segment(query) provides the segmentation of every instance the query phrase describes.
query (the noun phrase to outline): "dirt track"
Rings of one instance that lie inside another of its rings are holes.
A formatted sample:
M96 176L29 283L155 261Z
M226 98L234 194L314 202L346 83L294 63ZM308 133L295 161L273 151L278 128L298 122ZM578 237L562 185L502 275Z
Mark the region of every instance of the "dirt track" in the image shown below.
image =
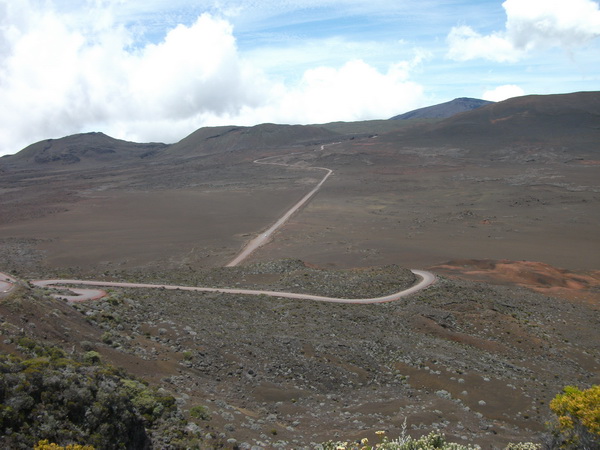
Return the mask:
M107 294L103 291L87 289L68 288L67 285L78 285L108 287L154 289L176 290L198 292L208 292L243 295L266 296L302 300L308 300L332 303L355 304L371 304L391 302L415 293L427 288L435 282L436 278L431 272L416 270L410 270L413 274L417 275L421 280L412 287L384 296L372 298L340 298L306 294L287 292L260 290L219 288L199 287L176 285L135 283L61 279L53 280L39 280L31 281L32 286L47 287L72 291L76 295L54 294L55 297L74 302L79 302L101 298Z
M324 170L326 173L319 183L308 193L295 204L280 218L270 227L266 231L262 232L255 238L251 240L235 258L226 265L226 267L234 267L249 257L256 250L268 242L273 234L283 226L296 212L310 201L320 189L325 182L333 173L331 169L320 167L310 167L307 169L318 170ZM268 162L264 159L254 160L254 163L290 167L287 164ZM323 144L320 149L323 150L325 146ZM272 159L270 157L265 159Z
M205 287L195 287L165 284L158 285L148 284L75 280L39 280L30 282L35 286L42 287L63 288L67 285L82 285L106 287L137 288L177 290L183 290L201 292L216 292L245 295L264 295L284 298L319 301L334 303L361 304L368 304L390 302L425 289L435 282L436 278L431 272L419 270L412 270L412 273L421 278L420 282L409 288L385 296L372 298L341 298L286 292L259 290L213 288ZM310 167L307 169L327 171L325 175L315 187L295 204L269 228L250 241L234 259L225 266L228 267L235 267L250 256L253 252L269 241L272 235L284 225L296 212L310 201L320 189L325 182L333 173L331 169L320 167ZM55 297L74 302L93 300L104 297L107 292L96 290L73 288L68 288L70 294L54 294ZM264 160L255 160L254 163L290 167L283 163L264 162ZM5 283L8 291L12 288L12 283ZM321 150L326 146L322 145ZM7 276L7 281L11 278Z

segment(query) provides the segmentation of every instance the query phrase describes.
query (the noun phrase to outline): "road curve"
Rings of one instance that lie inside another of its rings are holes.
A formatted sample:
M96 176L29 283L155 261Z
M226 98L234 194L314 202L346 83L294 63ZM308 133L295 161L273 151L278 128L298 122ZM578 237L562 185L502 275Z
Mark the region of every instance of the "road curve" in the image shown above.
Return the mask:
M217 288L200 287L173 285L118 282L98 281L88 280L88 281L64 279L44 280L31 281L30 283L36 287L61 289L69 291L76 295L64 294L53 294L53 296L73 302L77 302L101 298L107 293L101 290L93 289L70 288L69 285L84 286L129 288L162 289L201 292L213 292L244 295L263 295L273 297L336 303L359 304L370 304L391 302L407 296L426 288L435 282L435 275L429 272L420 270L411 270L411 272L420 278L419 282L411 287L386 296L370 298L339 298L297 293L260 290Z
M104 287L158 289L203 292L214 292L243 295L262 295L274 297L337 303L360 304L370 304L390 302L415 293L428 287L436 281L435 275L427 271L413 269L411 272L420 278L419 282L411 287L386 296L371 298L337 298L307 294L259 290L219 288L199 287L174 285L116 282L85 280L62 279L40 280L29 281L35 287L58 289L66 293L51 294L55 297L72 302L100 299L108 294L100 289L91 289L69 286L85 286ZM318 167L309 167L309 169L322 170L326 172L324 176L318 184L270 227L255 238L248 242L242 250L226 267L234 267L244 260L258 248L266 243L275 231L285 224L294 213L312 199L333 172L330 168ZM16 279L0 272L0 297L16 288ZM254 163L279 165L290 167L289 164L266 161L280 156L279 155L255 160ZM326 145L321 145L322 151Z
M16 285L17 281L12 277L7 274L0 272L0 297L7 295L15 289L16 289Z

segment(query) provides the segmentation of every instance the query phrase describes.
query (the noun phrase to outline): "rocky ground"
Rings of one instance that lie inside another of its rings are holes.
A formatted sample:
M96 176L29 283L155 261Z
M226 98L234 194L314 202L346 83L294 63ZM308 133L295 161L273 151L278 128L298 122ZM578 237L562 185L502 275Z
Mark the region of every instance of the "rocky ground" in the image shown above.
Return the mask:
M551 415L547 404L566 384L586 387L599 381L597 329L600 321L597 305L547 296L523 288L441 278L436 285L419 294L397 302L377 305L342 305L268 298L135 289L114 289L106 299L56 308L43 292L35 289L39 310L5 300L1 305L4 330L35 336L77 351L99 351L104 359L173 393L184 412L201 405L209 411L210 420L192 420L206 442L226 442L230 445L294 448L305 448L328 439L370 437L381 428L395 435L406 421L410 433L418 435L434 430L444 431L451 441L476 443L485 448L500 448L508 442L538 439ZM161 283L168 280L183 284L278 289L329 295L373 296L394 291L414 282L412 273L396 266L358 270L322 270L292 259L195 272L152 273L141 271L105 273L103 278ZM30 269L18 274L31 277Z

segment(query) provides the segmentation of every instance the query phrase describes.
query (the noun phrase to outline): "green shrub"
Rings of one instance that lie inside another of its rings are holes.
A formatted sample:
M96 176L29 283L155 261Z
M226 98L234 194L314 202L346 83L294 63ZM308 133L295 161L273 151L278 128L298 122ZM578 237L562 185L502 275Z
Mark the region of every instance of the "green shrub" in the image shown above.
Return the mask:
M83 357L83 361L87 364L95 365L96 364L100 363L101 359L101 356L98 352L94 351L89 351L85 353Z
M190 409L190 416L194 418L207 421L212 419L212 417L209 410L205 406L197 405L199 406L195 406Z
M107 331L102 334L101 339L102 342L108 345L111 345L113 342L113 336L111 332Z
M65 357L63 351L42 345L32 340L22 340L23 348L35 355L29 359L0 354L0 448L33 448L37 444L40 450L52 450L65 448L72 450L89 450L91 445L98 449L113 448L151 448L151 442L147 429L161 429L161 435L185 440L188 433L177 409L174 398L127 376L124 371L102 364L98 352L88 351L81 358L89 364L84 364ZM88 447L68 445L74 442L86 442ZM46 356L37 356L38 352Z

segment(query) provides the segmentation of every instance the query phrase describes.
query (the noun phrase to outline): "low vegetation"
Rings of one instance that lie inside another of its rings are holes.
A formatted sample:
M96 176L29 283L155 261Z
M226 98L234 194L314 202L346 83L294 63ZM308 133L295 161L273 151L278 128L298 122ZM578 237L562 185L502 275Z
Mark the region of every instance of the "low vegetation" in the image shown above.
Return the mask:
M186 424L174 398L165 392L152 388L119 370L101 363L98 354L92 356L89 351L79 360L69 358L60 348L44 346L27 337L22 337L17 342L19 347L27 356L0 355L0 444L1 448L26 449L37 448L41 450L61 449L63 444L69 449L111 448L116 445L129 449L150 448L155 433L162 440L167 439L173 449L197 444L193 436L188 436L184 430ZM85 447L77 446L84 442Z
M37 442L39 443L34 447L34 450L94 450L94 446L74 444L69 444L65 446L61 446L55 443L51 443L46 439Z
M449 449L467 445L503 449L510 442L554 443L555 448L582 448L583 438L573 442L557 417L552 435L543 425L552 419L551 400L569 383L586 390L593 375L597 342L588 330L593 329L595 313L580 304L555 300L523 290L440 278L437 284L420 295L383 305L341 305L182 291L118 289L102 300L73 305L48 297L44 290L23 288L0 300L0 353L15 355L0 357L0 448L31 448L42 441L55 446L84 445L108 449L103 437L126 446L136 431L154 448L313 448L330 439L335 447L400 448L400 444L429 445L432 439ZM329 282L340 292L350 284L378 290L407 280L411 274L391 266L359 271L319 270L288 260L245 266L230 273L224 269L179 274L181 285L207 284L212 280L235 287L274 285L279 289L318 291ZM158 283L169 281L169 273L129 272L110 274L111 279ZM581 408L554 412L571 418L575 430L585 423ZM402 444L399 435L405 417L411 438ZM385 428L389 441L378 439L373 431ZM531 449L536 447L513 444L512 449ZM143 379L162 389L150 388ZM381 283L372 288L370 278Z
M401 435L395 439L391 439L386 435L385 431L376 431L379 441L376 443L370 443L368 439L364 438L355 442L330 441L320 446L321 450L373 450L377 449L386 450L431 450L435 449L446 450L480 450L481 446L468 444L464 445L447 441L443 434L432 432L427 435L416 438L406 434L406 425L402 431ZM504 450L541 450L541 445L529 442L527 443L509 444Z
M0 444L4 448L47 450L87 450L111 448L212 448L221 446L220 442L203 442L197 426L191 431L173 397L164 391L152 388L142 381L129 376L123 371L102 363L98 352L89 351L77 357L68 355L60 348L41 344L32 338L24 336L16 339L15 343L24 356L0 355ZM600 385L584 390L569 386L551 402L550 407L556 417L545 439L546 449L594 449L600 447ZM398 438L389 437L384 431L378 431L373 442L366 438L353 441L328 441L315 447L321 450L407 450L418 449L473 450L481 448L477 444L449 442L442 433L433 432L415 438L407 434L406 420ZM190 418L203 421L211 421L211 412L204 406L196 406L190 409ZM504 450L537 450L542 448L541 443L510 443Z
M588 389L582 391L576 387L570 386L565 387L564 392L556 396L550 404L550 408L557 416L557 422L551 425L552 439L551 447L574 449L595 449L600 448L600 385L595 385Z
M600 385L595 385L588 389L584 390L571 386L565 387L563 393L556 396L550 404L550 408L556 416L555 422L548 424L549 432L546 436L544 448L549 449L593 450L600 448ZM320 450L428 450L432 449L451 450L474 450L482 448L476 445L448 442L443 434L432 432L427 435L416 438L406 434L406 421L401 434L397 439L389 439L385 431L376 431L379 442L371 443L367 437L356 441L328 441L320 446ZM542 450L542 444L529 442L510 443L504 450Z

